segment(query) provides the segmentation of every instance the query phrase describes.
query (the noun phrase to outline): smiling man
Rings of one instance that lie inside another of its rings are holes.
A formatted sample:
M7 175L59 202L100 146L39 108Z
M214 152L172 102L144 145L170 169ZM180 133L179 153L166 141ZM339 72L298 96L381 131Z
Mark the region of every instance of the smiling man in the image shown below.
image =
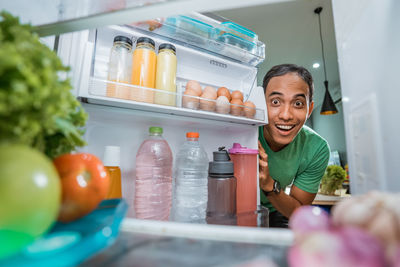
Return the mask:
M313 98L313 80L311 75L305 68L292 64L275 65L264 77L263 84L268 112L268 125L259 128L259 149L260 153L259 170L259 176L261 204L269 208L270 212L270 227L287 227L288 219L296 208L302 205L310 205L318 192L319 185L328 163L330 152L328 142L304 124L311 114L314 106ZM285 187L292 184L291 191L288 196L284 191Z

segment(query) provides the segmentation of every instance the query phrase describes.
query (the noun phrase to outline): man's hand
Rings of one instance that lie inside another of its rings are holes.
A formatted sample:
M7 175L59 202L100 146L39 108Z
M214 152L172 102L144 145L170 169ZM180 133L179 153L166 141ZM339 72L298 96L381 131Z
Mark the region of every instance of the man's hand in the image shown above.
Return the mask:
M307 192L302 190L294 185L292 185L290 195L288 195L283 191L279 194L269 194L267 197L271 204L281 213L289 219L294 210L302 205L311 205L314 199L316 194ZM259 152L259 184L261 189L267 192L273 191L274 181L269 173L268 160L268 156L264 149L259 140L258 144Z
M259 140L258 142L259 156L259 184L261 189L267 192L272 191L273 189L273 180L270 176L269 173L268 160L268 156L261 144Z

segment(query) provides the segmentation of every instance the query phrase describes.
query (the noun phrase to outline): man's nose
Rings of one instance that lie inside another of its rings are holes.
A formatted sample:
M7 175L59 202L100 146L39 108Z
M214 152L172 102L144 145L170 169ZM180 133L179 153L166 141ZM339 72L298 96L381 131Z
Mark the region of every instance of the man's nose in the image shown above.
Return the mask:
M293 117L293 115L290 105L283 105L281 109L279 115L280 119L287 121L292 119Z

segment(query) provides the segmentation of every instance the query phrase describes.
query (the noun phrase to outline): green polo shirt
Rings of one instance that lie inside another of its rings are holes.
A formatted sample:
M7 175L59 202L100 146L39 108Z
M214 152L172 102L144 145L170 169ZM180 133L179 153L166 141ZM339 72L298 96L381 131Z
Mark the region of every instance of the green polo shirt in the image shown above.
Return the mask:
M273 179L279 181L283 191L284 188L292 183L297 187L307 192L314 193L318 192L320 182L327 166L330 154L330 150L327 141L310 128L306 126L303 127L291 143L281 150L277 152L272 151L265 140L263 133L263 125L259 129L259 139L268 156L268 163L270 175ZM260 189L260 194L261 204L269 208L271 212L276 210L269 201Z

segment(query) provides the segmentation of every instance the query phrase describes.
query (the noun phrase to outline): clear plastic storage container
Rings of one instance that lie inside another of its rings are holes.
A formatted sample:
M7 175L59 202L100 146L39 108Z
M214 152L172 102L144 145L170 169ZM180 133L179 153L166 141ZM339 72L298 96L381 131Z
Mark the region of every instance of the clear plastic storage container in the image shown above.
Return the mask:
M212 36L213 31L213 27L208 24L193 18L186 16L178 15L180 16L169 17L165 20L164 24L165 24L171 27L164 27L164 30L166 30L166 33L172 34L176 36L179 36L185 39L195 43L205 43L206 40Z

